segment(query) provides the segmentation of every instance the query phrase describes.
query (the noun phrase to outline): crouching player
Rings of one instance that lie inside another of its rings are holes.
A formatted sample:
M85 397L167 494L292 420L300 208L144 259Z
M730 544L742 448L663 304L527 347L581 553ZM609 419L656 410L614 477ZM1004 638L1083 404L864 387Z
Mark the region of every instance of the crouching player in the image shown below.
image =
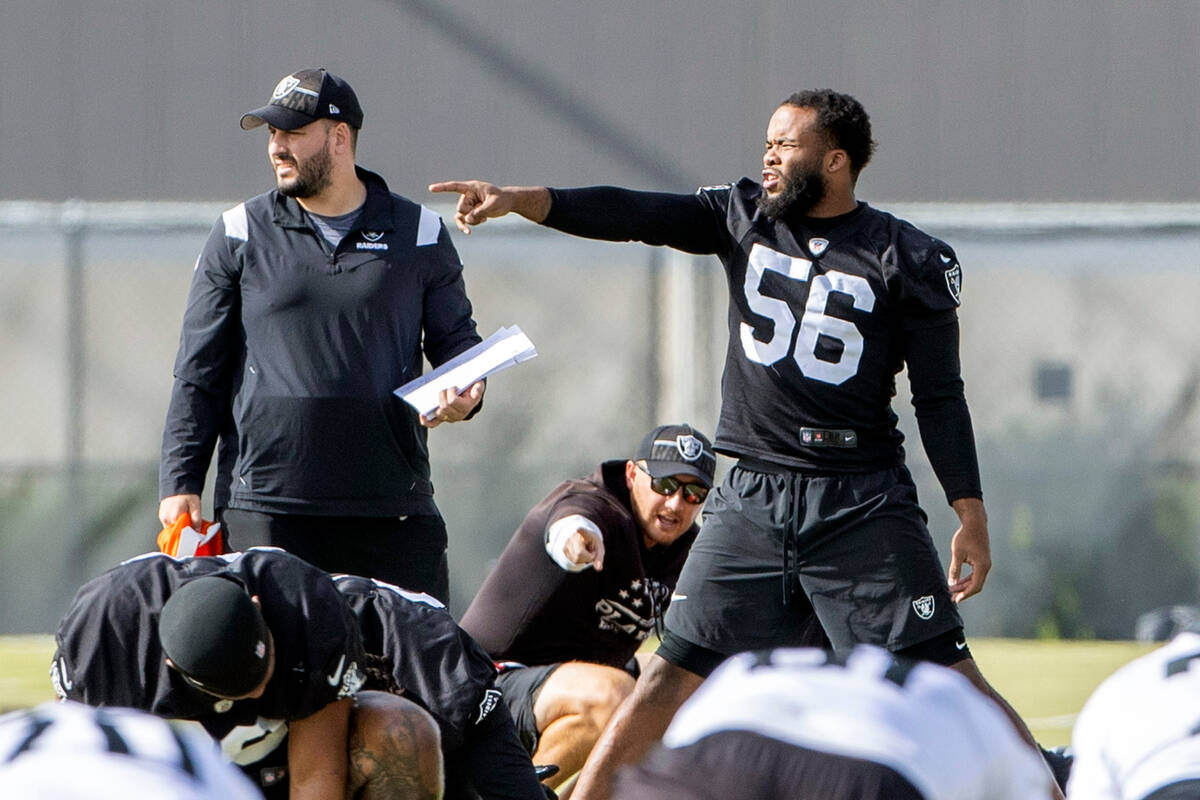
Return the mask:
M391 693L362 691L365 655L356 620L329 575L280 550L250 550L225 556L181 559L155 553L127 561L82 586L58 627L51 676L58 696L96 706L128 706L168 718L198 722L270 798L437 798L442 796L443 774L437 724L419 705Z

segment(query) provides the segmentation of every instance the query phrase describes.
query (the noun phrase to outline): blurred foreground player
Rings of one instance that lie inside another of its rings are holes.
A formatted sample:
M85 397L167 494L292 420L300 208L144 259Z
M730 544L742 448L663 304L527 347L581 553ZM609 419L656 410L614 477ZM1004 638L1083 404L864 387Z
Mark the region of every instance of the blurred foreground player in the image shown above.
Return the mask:
M631 693L639 667L634 654L651 632L661 633L662 617L698 529L695 522L713 481L716 459L709 438L688 424L659 425L645 435L631 458L605 461L588 477L563 481L528 513L463 616L462 625L504 668L498 681L524 744L537 764L556 764L562 770L547 783L557 787L579 770L614 710Z
M58 627L51 677L58 696L96 706L128 706L171 719L194 720L222 744L222 749L271 797L336 799L349 792L364 800L392 796L440 798L443 787L438 730L430 715L408 700L380 692L362 692L364 653L356 620L328 575L281 550L251 550L226 556L177 559L157 553L127 561L82 586Z
M1074 726L1071 745L1075 758L1067 786L1070 800L1190 800L1200 797L1200 632L1194 630L1178 633L1168 644L1118 669L1095 690L1084 706Z
M155 798L159 800L261 800L262 796L246 776L223 757L211 738L196 729L132 709L111 707L95 708L70 702L50 703L0 716L0 797L16 800L129 800L133 798Z
M1005 715L956 672L933 664L904 661L875 646L860 645L842 656L818 649L783 649L740 654L719 667L676 715L661 743L642 764L620 772L614 795L621 800L777 800L1040 800L1051 797L1052 782L1036 753L1018 737Z

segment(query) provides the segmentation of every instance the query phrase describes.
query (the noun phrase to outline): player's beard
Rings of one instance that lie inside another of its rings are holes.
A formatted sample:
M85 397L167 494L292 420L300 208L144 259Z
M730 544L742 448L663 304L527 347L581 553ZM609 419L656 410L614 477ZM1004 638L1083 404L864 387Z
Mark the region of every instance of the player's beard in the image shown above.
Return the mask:
M786 215L805 215L825 196L827 185L821 170L821 163L819 159L815 164L799 164L789 173L781 174L782 189L772 196L762 191L757 200L757 205L764 215L773 220Z
M332 180L333 163L327 140L325 146L316 154L300 163L290 153L285 160L290 160L295 165L296 175L289 179L277 179L277 187L280 193L286 196L303 199L314 197L319 194L331 184Z

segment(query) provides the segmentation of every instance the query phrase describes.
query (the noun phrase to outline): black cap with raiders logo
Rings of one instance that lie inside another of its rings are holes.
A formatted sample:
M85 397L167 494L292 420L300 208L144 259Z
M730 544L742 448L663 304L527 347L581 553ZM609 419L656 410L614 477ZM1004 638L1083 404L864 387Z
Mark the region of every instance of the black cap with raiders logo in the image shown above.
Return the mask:
M164 654L187 682L207 693L225 698L236 698L250 694L266 679L269 661L269 632L263 616L243 586L232 580L216 576L203 576L188 581L175 590L164 605L159 616L158 633Z
M635 454L634 461L645 460L647 473L656 478L678 475L688 475L699 479L705 487L711 488L715 472L716 458L710 441L706 436L687 424L662 425L648 433L643 439Z
M323 69L300 70L281 79L275 87L268 104L243 115L239 124L243 129L250 130L266 124L278 129L288 131L295 130L320 119L342 120L357 130L362 127L363 113L355 93L347 82Z

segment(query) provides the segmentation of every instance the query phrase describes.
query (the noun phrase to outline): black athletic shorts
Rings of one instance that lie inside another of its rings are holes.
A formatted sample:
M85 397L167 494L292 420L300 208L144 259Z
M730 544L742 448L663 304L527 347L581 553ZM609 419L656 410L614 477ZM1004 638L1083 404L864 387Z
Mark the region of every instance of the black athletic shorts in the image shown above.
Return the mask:
M449 595L449 582L446 527L440 515L411 515L404 517L333 517L291 514L276 514L225 507L218 515L223 524L231 547L239 551L255 545L278 547L329 573L342 573L378 579L411 591L425 592L447 604Z
M731 469L723 484L709 496L699 536L691 549L664 619L668 630L682 639L724 654L781 646L811 645L811 614L816 615L834 650L845 651L857 643L870 643L896 652L962 627L908 470L901 467L865 474L811 475L743 460Z
M913 784L893 769L875 762L803 748L756 733L730 730L712 734L688 746L674 749L658 747L639 765L620 770L615 785L614 800L725 800L729 798L750 800L925 800Z
M557 663L548 665L507 668L500 672L494 684L501 691L503 700L515 724L520 741L531 757L538 747L539 737L534 710L534 705L542 687L549 676L561 665Z

